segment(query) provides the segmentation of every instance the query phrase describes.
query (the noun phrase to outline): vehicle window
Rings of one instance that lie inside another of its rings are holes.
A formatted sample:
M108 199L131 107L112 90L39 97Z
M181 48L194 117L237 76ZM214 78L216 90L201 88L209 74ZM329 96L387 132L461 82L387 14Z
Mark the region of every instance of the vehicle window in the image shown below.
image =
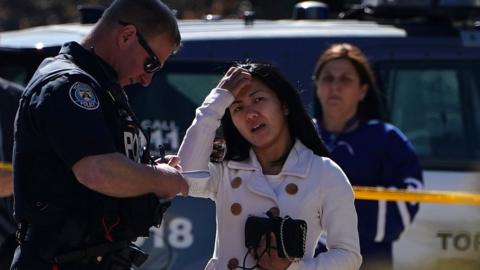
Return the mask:
M0 77L1 77L7 80L12 81L18 84L25 86L29 79L29 75L28 70L26 67L18 66L0 66Z
M390 121L402 130L411 141L422 160L427 166L434 167L465 165L479 160L480 154L479 135L479 90L478 71L474 70L472 63L458 62L404 63L386 63L379 65L380 82L384 92Z
M163 144L169 153L176 153L180 145L186 130L194 118L196 109L222 76L227 65L225 64L198 62L169 62L167 66L155 75L151 83L148 88L137 85L127 87L126 91L133 109L137 115L142 127L145 131L149 131L151 139L151 149L154 154L158 154L155 150L159 144Z
M10 49L0 48L0 77L17 83L21 85L26 86L31 77L36 69L40 63L45 57L50 56L54 52L55 48L52 47L47 50L25 49ZM58 47L56 51L58 51Z
M189 73L172 72L165 74L166 80L168 85L173 85L180 94L189 101L197 105L198 107L201 103L212 88L215 87L221 77L221 74L215 73Z

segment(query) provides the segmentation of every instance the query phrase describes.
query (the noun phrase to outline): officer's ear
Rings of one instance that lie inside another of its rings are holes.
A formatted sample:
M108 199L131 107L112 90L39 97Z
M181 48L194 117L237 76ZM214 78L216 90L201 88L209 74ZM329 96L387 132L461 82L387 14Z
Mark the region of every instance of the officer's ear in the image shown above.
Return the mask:
M131 43L136 41L136 34L137 28L133 25L125 25L120 28L118 32L117 39L117 43L118 43L120 47L129 46Z

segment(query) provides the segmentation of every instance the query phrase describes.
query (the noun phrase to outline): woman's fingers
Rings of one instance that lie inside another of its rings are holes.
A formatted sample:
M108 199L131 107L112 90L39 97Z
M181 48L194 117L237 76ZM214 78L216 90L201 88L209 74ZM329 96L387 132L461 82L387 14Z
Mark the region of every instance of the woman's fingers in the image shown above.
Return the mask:
M260 259L259 257L258 263L262 268L267 269L275 270L280 269L287 269L291 263L287 258L281 258L278 254L278 248L276 244L277 242L274 233L270 233L270 247L267 251L266 243L266 239L265 234L262 238L259 249L257 249L264 253L262 257L259 253Z
M272 231L270 234L270 247L275 248L273 249L277 249L277 243L275 234Z
M240 90L242 88L249 84L251 80L251 74L246 70L241 68L235 67L233 67L229 69L225 75L220 81L217 86L217 88L220 88L225 89L231 92L234 94Z
M225 76L229 76L230 75L235 71L236 67L230 67L225 75Z

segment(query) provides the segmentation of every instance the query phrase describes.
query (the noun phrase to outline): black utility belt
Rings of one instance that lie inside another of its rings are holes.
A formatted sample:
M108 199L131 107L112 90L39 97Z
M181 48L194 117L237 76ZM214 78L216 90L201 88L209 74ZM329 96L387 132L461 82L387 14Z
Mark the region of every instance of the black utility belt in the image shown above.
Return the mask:
M101 263L105 265L105 269L112 270L130 269L131 265L139 267L145 262L149 255L143 251L138 247L129 241L119 241L117 242L109 242L89 247L83 248L69 252L54 256L53 259L54 263L61 265L67 263Z
M30 246L36 249L39 255L44 261L60 265L68 263L81 264L102 264L102 269L111 270L129 270L132 265L138 267L143 264L149 255L143 251L129 240L120 240L89 245L85 244L78 248L69 248L69 251L62 251L62 247L65 243L59 245L53 244L57 241L50 239L55 233L49 228L29 225L24 222L20 222L17 232L17 241L22 245Z

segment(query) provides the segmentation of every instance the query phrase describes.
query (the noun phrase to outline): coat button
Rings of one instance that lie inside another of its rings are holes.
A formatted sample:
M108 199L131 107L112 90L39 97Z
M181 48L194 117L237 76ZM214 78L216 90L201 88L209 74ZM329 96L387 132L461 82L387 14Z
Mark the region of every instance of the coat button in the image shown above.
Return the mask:
M231 206L231 211L233 215L239 215L241 213L242 209L241 205L238 203L233 203Z
M227 265L228 269L236 269L238 267L239 263L238 259L234 258L233 258L229 260Z
M296 184L292 183L291 183L287 185L285 189L288 194L293 195L297 193L298 191L298 186Z
M232 181L231 183L231 187L235 189L239 187L241 185L242 181L243 180L239 177L235 177Z
M270 214L274 217L279 217L280 213L280 211L278 207L274 207L270 208L268 212L270 212Z

